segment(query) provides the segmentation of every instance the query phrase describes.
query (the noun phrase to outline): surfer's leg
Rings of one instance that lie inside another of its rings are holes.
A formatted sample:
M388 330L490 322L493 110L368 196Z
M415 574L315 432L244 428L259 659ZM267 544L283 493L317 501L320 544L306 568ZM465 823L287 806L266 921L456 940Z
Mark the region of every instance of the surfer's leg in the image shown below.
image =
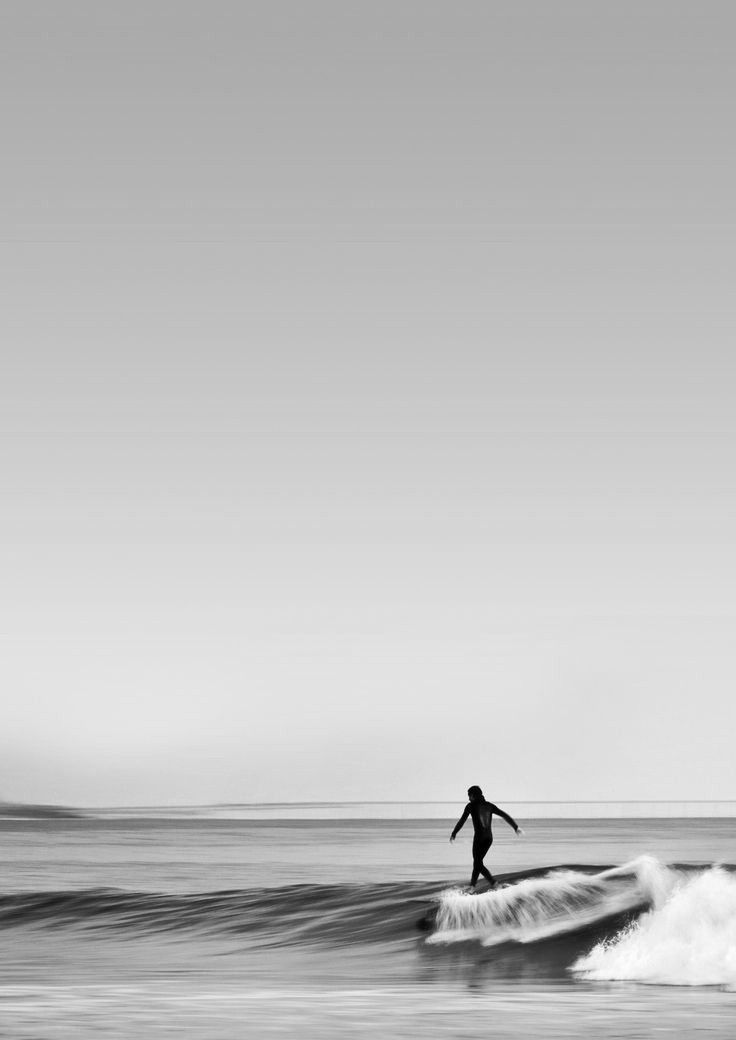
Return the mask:
M491 883L493 883L493 877L483 863L483 858L487 853L491 846L491 842L484 839L474 839L472 848L473 856L473 870L471 880L471 887L475 886L480 875L484 877Z
M470 886L474 887L477 882L482 864L482 856L479 858L479 850L480 846L478 840L474 838L472 847L473 865Z
M495 885L495 880L491 873L485 866L486 865L481 865L480 869L480 873L491 885Z

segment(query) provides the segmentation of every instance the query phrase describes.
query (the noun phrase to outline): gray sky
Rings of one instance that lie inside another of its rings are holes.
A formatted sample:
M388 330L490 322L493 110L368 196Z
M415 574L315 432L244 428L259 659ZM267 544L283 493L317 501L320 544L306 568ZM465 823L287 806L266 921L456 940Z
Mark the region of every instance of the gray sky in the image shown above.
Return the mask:
M731 3L351 3L96 2L4 3L0 73L4 155L0 175L0 343L0 796L79 803L338 798L460 799L471 782L499 799L734 798L736 520L734 381L734 21Z

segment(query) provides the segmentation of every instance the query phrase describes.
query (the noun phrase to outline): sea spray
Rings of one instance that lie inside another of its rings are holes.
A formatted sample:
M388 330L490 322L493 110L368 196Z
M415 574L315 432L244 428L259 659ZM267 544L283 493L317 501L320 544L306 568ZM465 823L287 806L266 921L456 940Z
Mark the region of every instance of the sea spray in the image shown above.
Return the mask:
M527 943L581 929L628 911L646 908L662 898L672 885L671 872L650 857L641 857L630 864L589 875L579 870L555 870L544 876L526 879L510 886L478 895L454 889L443 892L436 919L436 931L427 941L436 944L476 940L487 946L508 942Z
M671 871L674 880L670 891L656 899L652 909L610 941L599 943L591 952L577 960L571 969L587 980L626 980L644 983L695 986L715 984L736 990L736 875L717 867L689 876Z

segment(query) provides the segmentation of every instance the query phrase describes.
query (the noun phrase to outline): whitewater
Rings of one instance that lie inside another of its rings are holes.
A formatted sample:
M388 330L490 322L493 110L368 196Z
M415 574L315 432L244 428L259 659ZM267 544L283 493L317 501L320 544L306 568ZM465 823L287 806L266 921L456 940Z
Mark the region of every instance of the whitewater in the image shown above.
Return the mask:
M723 986L732 990L736 989L736 874L721 867L695 872L684 872L657 866L658 884L651 909L612 938L601 942L574 963L573 970L588 980L616 980L677 986Z
M707 869L669 867L646 855L630 863L594 874L568 869L555 870L542 877L527 878L481 895L454 889L442 894L436 917L436 929L427 942L441 944L475 941L487 947L506 943L533 944L569 933L584 933L592 927L629 917L625 925L574 961L569 969L587 980L636 982L667 985L736 987L736 872L717 865Z

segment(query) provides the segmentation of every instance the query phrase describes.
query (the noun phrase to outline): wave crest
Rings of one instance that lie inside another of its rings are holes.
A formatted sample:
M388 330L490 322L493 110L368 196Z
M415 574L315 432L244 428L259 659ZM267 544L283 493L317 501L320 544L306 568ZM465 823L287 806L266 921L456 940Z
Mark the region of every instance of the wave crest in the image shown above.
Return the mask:
M584 929L624 913L642 910L652 904L667 883L667 869L650 857L642 857L626 865L591 874L569 869L555 870L541 877L527 878L507 887L480 894L451 890L443 894L436 920L436 931L427 941L437 944L475 940L488 947L508 942L528 943Z
M693 876L672 870L667 871L669 886L659 890L652 909L612 939L598 943L590 953L576 960L572 970L587 980L623 980L643 983L694 986L717 985L736 990L736 876L719 867L713 867Z

